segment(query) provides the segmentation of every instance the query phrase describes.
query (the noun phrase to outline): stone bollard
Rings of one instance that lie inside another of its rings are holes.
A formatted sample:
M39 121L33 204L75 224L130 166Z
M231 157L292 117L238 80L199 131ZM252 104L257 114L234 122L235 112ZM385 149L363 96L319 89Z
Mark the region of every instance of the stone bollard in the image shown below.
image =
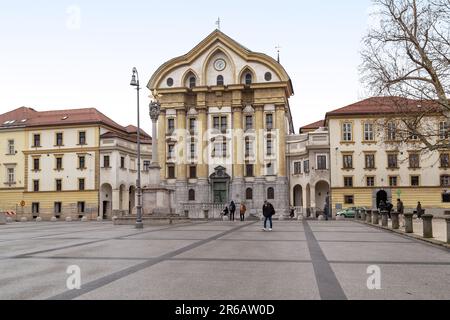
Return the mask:
M56 222L59 220L54 216L53 216L50 221L52 222Z
M424 214L423 216L422 214L423 226L423 237L427 239L433 238L433 234L432 221L434 216L431 214Z
M298 219L297 217L298 221L300 221L304 220L304 216L302 214L298 215Z
M19 220L22 222L26 222L29 220L25 217L23 217Z
M81 222L88 222L88 218L84 216L81 218Z
M7 217L6 220L7 223L11 223L14 222L13 218L9 217Z
M397 212L393 212L391 213L392 221L392 229L397 230L398 230L400 226L399 223L399 213Z
M360 216L360 220L365 221L366 219L366 211L364 210L362 210Z
M320 221L324 221L325 219L323 215L320 215L318 219Z
M366 215L366 221L367 223L371 223L372 221L372 210L367 210Z
M70 217L66 217L65 221L68 222L72 222L72 218L69 216Z
M42 218L41 217L37 217L35 220L35 222L42 222Z
M100 222L104 221L103 220L103 219L100 215L98 218L97 216L97 221Z
M224 215L222 219L224 221L229 221L230 220L229 217Z
M405 225L405 233L413 233L413 213L404 213Z
M383 211L381 212L382 218L382 226L384 227L388 227L388 211Z
M372 213L372 224L377 225L379 225L379 212L378 210L374 210Z
M450 244L450 217L446 217L445 220L446 220L447 230L447 243Z
M280 215L278 219L280 221L285 221L286 219L287 218L283 215Z

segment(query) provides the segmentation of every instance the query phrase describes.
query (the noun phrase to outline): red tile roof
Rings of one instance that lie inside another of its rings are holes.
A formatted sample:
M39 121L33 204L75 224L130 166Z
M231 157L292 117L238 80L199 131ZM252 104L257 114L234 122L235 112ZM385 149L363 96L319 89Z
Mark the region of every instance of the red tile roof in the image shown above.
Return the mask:
M326 118L331 116L362 115L393 114L416 112L439 112L441 109L437 103L430 101L425 101L415 100L399 97L372 97L336 110L327 113Z
M101 139L119 138L130 142L137 143L137 135L132 134L134 135L119 133L110 131L101 135ZM152 144L152 140L150 136L146 135L142 137L141 138L141 143L144 144Z

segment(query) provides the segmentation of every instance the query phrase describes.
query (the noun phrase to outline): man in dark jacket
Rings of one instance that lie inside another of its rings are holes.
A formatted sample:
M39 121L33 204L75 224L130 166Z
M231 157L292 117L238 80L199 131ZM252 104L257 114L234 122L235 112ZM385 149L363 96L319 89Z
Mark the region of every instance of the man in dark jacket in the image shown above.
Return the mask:
M263 231L272 231L273 225L272 216L275 215L275 211L273 205L270 203L266 201L265 200L263 207L263 215L265 218L264 222L264 226ZM267 222L269 221L270 228L268 230L267 227Z
M236 206L234 202L235 201L231 201L229 208L230 212L230 221L235 221L235 218Z

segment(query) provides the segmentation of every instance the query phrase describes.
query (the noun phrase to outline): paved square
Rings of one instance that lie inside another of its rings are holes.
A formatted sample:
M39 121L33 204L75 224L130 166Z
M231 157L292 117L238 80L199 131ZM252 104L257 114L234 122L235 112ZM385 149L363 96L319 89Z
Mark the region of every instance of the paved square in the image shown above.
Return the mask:
M450 299L450 251L411 239L349 221L293 221L275 222L274 232L262 232L260 222L221 222L215 221L172 226L147 227L139 231L130 226L114 226L109 223L33 223L18 223L0 226L0 299L135 299L153 300L202 299L223 300L252 299L271 300L360 299ZM82 286L80 290L67 290L67 267L72 265L80 266ZM367 267L377 265L381 271L381 290L368 290Z

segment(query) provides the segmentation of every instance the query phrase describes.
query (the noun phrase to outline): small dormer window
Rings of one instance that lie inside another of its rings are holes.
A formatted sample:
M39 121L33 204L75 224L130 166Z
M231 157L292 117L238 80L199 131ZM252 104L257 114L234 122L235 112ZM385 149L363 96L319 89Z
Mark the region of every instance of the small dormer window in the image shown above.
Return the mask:
M217 78L217 86L223 86L224 84L224 79L222 75L219 75Z
M195 76L191 76L189 79L189 87L192 88L196 87L196 80Z
M251 85L252 83L252 75L249 73L248 72L245 76L245 84L247 85Z

